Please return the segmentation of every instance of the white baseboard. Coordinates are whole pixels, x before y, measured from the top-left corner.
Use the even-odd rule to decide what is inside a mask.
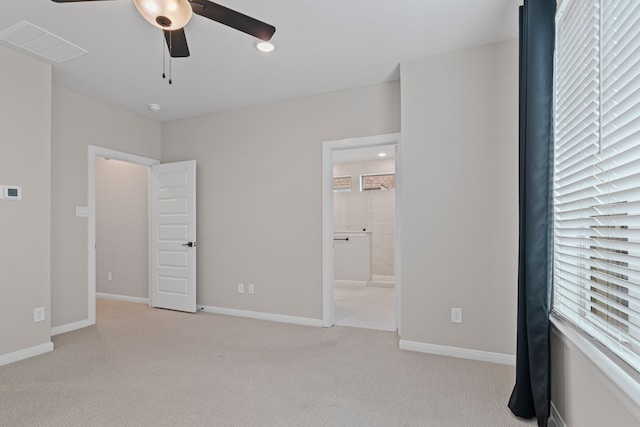
[[[68,332],[87,327],[92,325],[87,318],[84,320],[70,323],[55,327],[51,328],[51,336],[53,336]]]
[[[552,427],[567,427],[567,426],[559,412],[553,402],[554,401],[551,401],[550,408],[550,412],[551,414],[549,420],[549,426]]]
[[[510,365],[515,365],[515,356],[506,354],[481,351],[477,350],[454,347],[445,346],[405,340],[400,340],[399,345],[400,349],[438,355],[495,363]]]
[[[53,342],[46,343],[24,349],[9,353],[8,354],[0,355],[0,366],[6,365],[12,363],[46,353],[51,351],[55,348]]]
[[[149,305],[149,298],[133,297],[113,294],[103,293],[96,293],[96,298],[116,301],[125,302],[144,304]]]
[[[198,305],[198,309],[203,311],[209,313],[241,317],[285,323],[295,324],[299,325],[319,327],[323,327],[322,319],[316,319],[285,315],[250,311],[212,306],[206,306]]]

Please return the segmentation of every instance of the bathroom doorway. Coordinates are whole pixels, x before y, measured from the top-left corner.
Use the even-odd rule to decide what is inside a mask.
[[[325,142],[323,162],[323,319],[325,326],[337,325],[393,331],[399,329],[399,301],[400,297],[399,266],[399,229],[397,222],[399,182],[399,134],[392,134],[365,138]]]

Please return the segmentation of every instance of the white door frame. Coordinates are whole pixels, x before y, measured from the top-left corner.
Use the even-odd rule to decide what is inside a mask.
[[[323,327],[329,327],[334,325],[333,254],[334,209],[333,202],[333,155],[334,151],[396,144],[396,180],[395,201],[394,264],[396,299],[396,325],[400,334],[401,328],[400,316],[401,286],[400,217],[400,195],[402,186],[400,138],[400,133],[393,133],[368,137],[329,141],[324,141],[322,149],[322,210],[323,223],[322,234],[322,267]]]
[[[88,324],[93,326],[96,322],[96,209],[96,190],[95,163],[97,157],[103,157],[146,166],[149,168],[155,164],[159,164],[160,160],[140,156],[128,153],[97,146],[88,145],[88,195],[87,199],[88,207],[88,245],[87,249],[88,257]],[[150,171],[147,178],[150,179]]]

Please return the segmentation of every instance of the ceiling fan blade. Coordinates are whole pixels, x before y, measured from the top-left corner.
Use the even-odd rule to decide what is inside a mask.
[[[218,22],[245,33],[266,41],[270,40],[276,30],[274,26],[268,24],[218,4],[205,0],[188,0],[191,4],[194,13]]]
[[[164,32],[165,40],[169,49],[170,55],[175,58],[189,57],[190,55],[185,33],[183,28],[181,29],[171,31],[167,30],[163,30]]]

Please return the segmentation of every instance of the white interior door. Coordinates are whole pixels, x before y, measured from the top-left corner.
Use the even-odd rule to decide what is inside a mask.
[[[173,163],[153,165],[151,169],[151,184],[150,188],[151,206],[150,278],[151,282],[150,306],[189,312],[196,312],[196,161],[185,161]]]

